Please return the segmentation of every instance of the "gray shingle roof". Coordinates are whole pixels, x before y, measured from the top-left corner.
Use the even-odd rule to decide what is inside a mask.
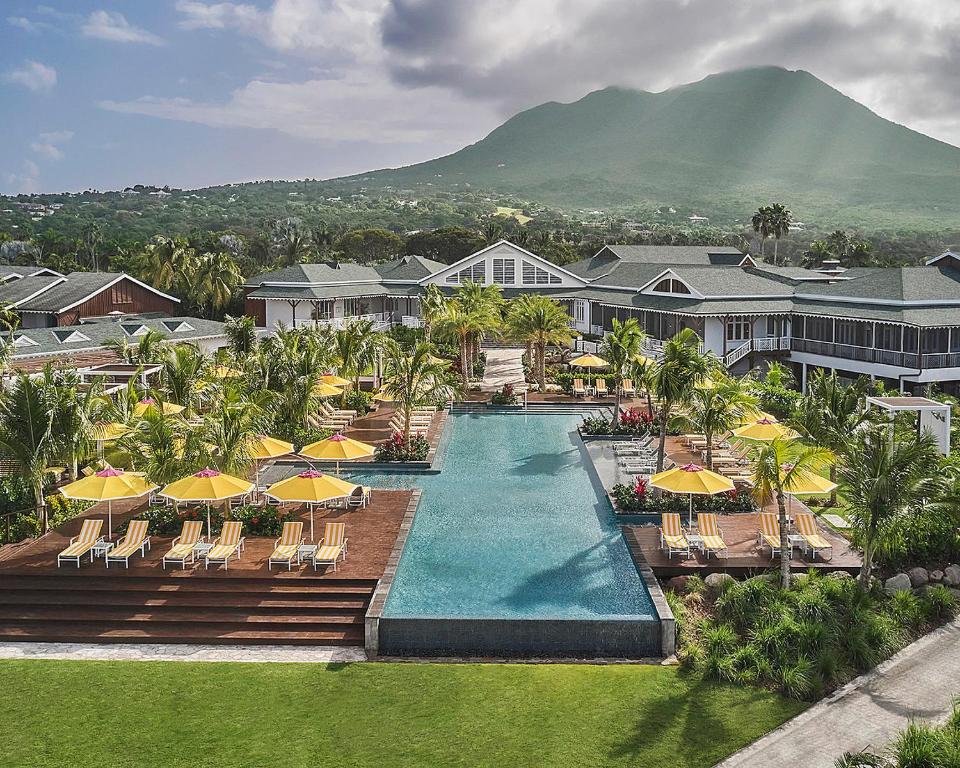
[[[244,285],[255,288],[265,283],[309,283],[322,284],[363,281],[373,282],[381,280],[381,276],[374,267],[348,262],[324,262],[322,263],[304,263],[274,271],[264,273],[248,279]]]
[[[249,293],[247,298],[256,299],[327,300],[338,298],[351,298],[363,296],[400,296],[417,295],[421,292],[420,287],[413,284],[408,285],[400,284],[386,284],[379,282],[373,283],[358,283],[339,285],[290,287],[265,285]]]
[[[82,301],[104,289],[119,278],[124,277],[123,273],[87,272],[72,272],[66,276],[66,280],[55,285],[38,296],[18,306],[19,310],[41,312],[56,312]]]
[[[447,267],[447,265],[416,255],[411,256],[404,256],[399,259],[376,266],[376,271],[386,280],[405,280],[418,281]]]
[[[13,360],[31,357],[63,355],[102,349],[107,340],[125,338],[131,343],[135,343],[138,337],[128,335],[118,321],[102,320],[68,327],[28,329],[17,331],[14,335],[15,339],[27,338],[35,344],[15,343],[12,356]],[[188,341],[206,337],[224,335],[224,323],[194,317],[156,318],[133,318],[125,317],[122,324],[131,328],[144,325],[165,335],[169,341]],[[172,332],[171,326],[176,327],[183,323],[194,329]],[[67,341],[73,335],[77,341]]]
[[[736,248],[717,246],[668,246],[646,245],[607,245],[591,258],[564,267],[570,272],[586,279],[593,279],[620,269],[627,264],[658,265],[662,267],[674,265],[705,266],[737,266],[745,255]]]
[[[867,299],[881,299],[912,302],[925,301],[960,301],[960,271],[948,266],[925,266],[921,267],[866,268],[852,272],[850,279],[824,286],[807,286],[797,290],[797,294],[809,294]]]
[[[49,290],[58,283],[62,282],[65,278],[49,276],[35,276],[11,280],[0,284],[0,303],[7,304],[15,304],[23,301],[29,297]]]

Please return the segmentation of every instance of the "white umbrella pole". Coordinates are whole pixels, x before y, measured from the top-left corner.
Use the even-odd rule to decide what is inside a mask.
[[[108,500],[108,539],[112,539],[112,500]]]
[[[693,496],[692,492],[689,496],[689,502],[688,523],[688,527],[692,528],[693,522],[692,524],[693,506]]]
[[[307,503],[310,511],[311,533],[311,543],[315,542],[314,527],[314,505]]]
[[[211,514],[211,508],[209,503],[207,503],[207,513],[208,533],[208,537],[212,543],[212,537]]]

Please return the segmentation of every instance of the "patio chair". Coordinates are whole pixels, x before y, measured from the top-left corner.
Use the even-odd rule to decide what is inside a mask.
[[[597,378],[595,381],[595,389],[597,397],[605,397],[609,394],[607,386],[607,383],[605,379]]]
[[[781,553],[781,534],[779,522],[776,514],[770,513],[760,513],[760,528],[758,532],[758,543],[762,551],[764,545],[769,546],[771,550],[771,559]]]
[[[352,421],[358,415],[356,410],[348,409],[339,409],[335,408],[325,401],[321,401],[321,409],[333,420],[344,420]]]
[[[708,556],[712,553],[719,557],[727,552],[727,546],[724,541],[719,527],[717,514],[713,513],[698,513],[697,517],[698,521],[698,532],[702,542],[701,546],[703,552]]]
[[[149,521],[136,519],[130,521],[125,537],[120,540],[115,548],[106,554],[105,559],[106,568],[112,562],[123,562],[126,568],[129,568],[129,559],[139,552],[140,556],[145,556],[145,552],[150,548],[151,544],[148,534]]]
[[[220,536],[213,543],[213,547],[205,554],[205,568],[209,567],[210,563],[223,563],[226,571],[231,557],[236,556],[239,560],[246,540],[241,536],[242,530],[242,523],[238,521],[228,521],[223,524]]]
[[[669,558],[675,553],[690,556],[690,545],[683,532],[679,513],[662,513],[660,532],[660,548],[666,550]]]
[[[93,562],[92,548],[97,545],[103,543],[103,538],[100,534],[104,520],[100,518],[89,518],[84,520],[80,533],[76,536],[71,538],[68,547],[61,551],[58,555],[57,563],[59,568],[65,562],[74,562],[79,569],[82,557],[89,553]]]
[[[298,521],[294,522],[285,522],[282,529],[281,535],[275,542],[275,548],[268,560],[268,570],[271,570],[272,563],[287,564],[288,570],[292,570],[292,561],[298,554],[299,547],[303,544],[303,522]]]
[[[321,543],[312,558],[315,571],[320,566],[332,566],[335,572],[337,569],[337,562],[346,557],[347,540],[345,536],[345,524],[337,522],[327,522],[325,526]]]
[[[365,502],[365,494],[363,486],[357,486],[347,499],[347,506],[355,508],[364,506]]]
[[[632,380],[628,378],[623,380],[621,387],[621,392],[623,396],[630,397],[635,397],[636,391],[634,384]]]
[[[819,531],[816,521],[812,515],[808,513],[797,513],[794,517],[794,523],[798,533],[803,539],[805,546],[812,551],[815,560],[818,552],[830,551],[830,558],[823,557],[825,559],[832,559],[833,553],[833,548],[831,543],[826,539],[822,535]]]
[[[194,564],[196,545],[205,540],[202,534],[203,528],[203,521],[183,521],[181,532],[171,543],[171,547],[164,555],[162,559],[162,566],[164,570],[167,564],[179,564],[185,569],[187,562]]]
[[[573,386],[572,388],[574,396],[578,396],[582,397],[586,396],[586,388],[583,379],[579,378],[575,378],[573,382]]]

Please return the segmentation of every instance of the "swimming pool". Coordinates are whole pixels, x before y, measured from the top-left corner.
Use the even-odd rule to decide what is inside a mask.
[[[433,475],[358,474],[365,484],[375,487],[420,487],[424,492],[383,611],[383,618],[449,618],[464,619],[601,620],[617,619],[657,621],[651,598],[636,569],[603,491],[596,485],[575,429],[581,418],[575,414],[466,414],[452,415],[448,422],[449,442],[441,473]]]

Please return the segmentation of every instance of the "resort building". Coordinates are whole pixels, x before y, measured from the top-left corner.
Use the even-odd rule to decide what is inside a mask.
[[[591,258],[560,267],[508,241],[500,241],[449,266],[411,255],[376,267],[344,263],[303,264],[250,278],[246,284],[246,310],[261,326],[317,324],[341,325],[352,317],[367,317],[383,328],[393,324],[420,325],[419,298],[431,283],[449,291],[468,281],[500,285],[507,297],[531,291],[557,298],[568,308],[572,327],[586,336],[601,336],[612,328],[613,318],[636,317],[648,335],[651,355],[682,328],[692,328],[731,371],[738,374],[774,359],[790,364],[803,384],[811,367],[829,368],[849,376],[868,375],[908,392],[933,382],[955,392],[960,381],[960,256],[949,251],[919,267],[841,269],[833,263],[816,270],[768,265],[733,248],[702,246],[606,246]]]
[[[0,266],[0,304],[13,310],[20,316],[20,327],[27,329],[71,326],[92,318],[137,314],[147,312],[172,315],[177,312],[180,301],[124,273],[88,272],[73,272],[67,275],[43,268]]]

